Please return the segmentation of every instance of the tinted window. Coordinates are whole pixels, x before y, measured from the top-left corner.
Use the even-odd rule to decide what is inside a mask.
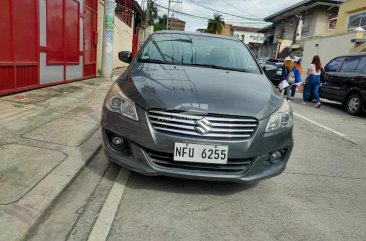
[[[356,70],[357,73],[359,73],[363,71],[365,69],[366,65],[366,56],[364,57],[362,57],[360,62]]]
[[[340,72],[353,73],[354,73],[360,61],[360,57],[347,57],[341,68]]]
[[[227,69],[239,70],[244,70],[249,72],[260,73],[257,63],[248,50],[242,42],[226,39],[204,36],[184,34],[155,34],[150,40],[144,48],[138,61],[143,62],[154,62],[159,61],[166,64],[185,65],[209,65]]]
[[[339,57],[341,58],[336,58],[334,59],[325,66],[325,71],[328,72],[337,72],[344,59],[344,57]]]

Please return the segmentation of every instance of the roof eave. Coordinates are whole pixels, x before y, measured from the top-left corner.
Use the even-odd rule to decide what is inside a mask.
[[[294,15],[299,12],[305,11],[305,10],[313,8],[314,6],[301,11],[294,11],[295,10],[301,7],[306,6],[316,5],[333,6],[338,6],[340,2],[341,3],[345,2],[345,0],[323,0],[319,1],[313,0],[305,0],[303,1],[298,3],[280,11],[269,16],[265,18],[264,17],[264,21],[271,22],[275,21],[275,19],[277,17],[286,13],[291,12],[295,12],[291,15],[290,16]],[[280,18],[276,19],[277,20],[279,20],[287,17],[289,16],[287,16]]]
[[[143,15],[143,11],[141,7],[137,1],[134,1],[133,4],[133,8],[141,15]]]

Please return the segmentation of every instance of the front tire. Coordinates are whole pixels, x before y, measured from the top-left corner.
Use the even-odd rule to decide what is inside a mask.
[[[358,116],[356,115],[360,115],[362,111],[362,97],[358,94],[356,93],[349,96],[346,102],[346,110],[348,114]]]

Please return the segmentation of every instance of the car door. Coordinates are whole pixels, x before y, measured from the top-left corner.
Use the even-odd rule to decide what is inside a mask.
[[[345,101],[346,96],[348,91],[356,86],[357,86],[358,79],[359,73],[356,72],[356,70],[359,64],[360,64],[361,58],[360,56],[348,56],[343,63],[337,75],[338,76],[335,76],[333,80],[333,84],[332,93],[335,99],[336,100],[341,101]]]
[[[357,82],[355,86],[357,88],[361,89],[362,87],[362,81],[363,83],[366,79],[365,80],[366,68],[366,56],[362,56],[360,60],[360,62],[356,70],[357,76]]]
[[[364,100],[365,102],[366,100],[366,56],[363,56],[361,59],[359,66],[357,68],[357,72],[360,74],[358,75],[357,88],[359,89]]]
[[[320,88],[319,92],[322,98],[327,98],[333,100],[334,98],[334,89],[337,88],[335,84],[335,82],[337,78],[338,72],[343,63],[345,59],[345,57],[337,57],[329,62],[325,67],[325,75],[324,82]]]

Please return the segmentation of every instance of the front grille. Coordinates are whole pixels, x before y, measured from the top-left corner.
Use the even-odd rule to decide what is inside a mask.
[[[149,110],[148,116],[152,125],[155,130],[166,133],[183,135],[192,136],[200,138],[219,139],[246,139],[250,138],[257,128],[258,123],[257,119],[250,117],[234,117],[218,115],[202,115],[190,114],[179,112],[170,112],[154,110]],[[204,118],[212,123],[211,130],[205,134],[198,133],[195,129],[198,123],[195,122]]]
[[[156,166],[164,168],[176,169],[186,171],[206,173],[227,174],[241,174],[245,172],[249,168],[253,161],[253,159],[237,159],[229,158],[227,164],[210,164],[206,163],[186,162],[174,161],[174,156],[170,153],[159,152],[150,150],[145,150],[150,159]]]

